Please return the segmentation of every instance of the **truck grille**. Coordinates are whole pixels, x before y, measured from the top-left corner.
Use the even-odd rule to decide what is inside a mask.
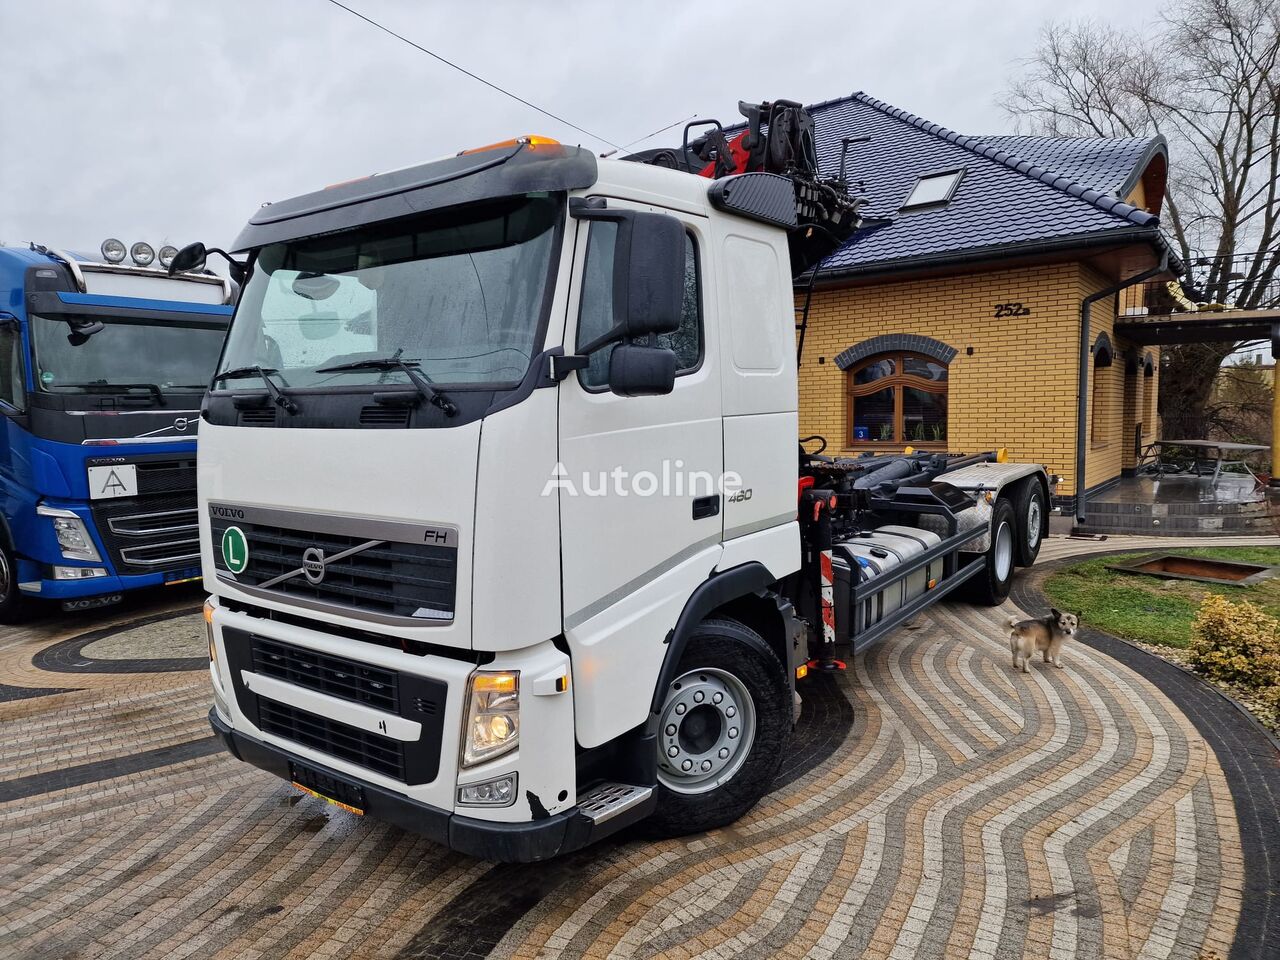
[[[265,732],[299,743],[311,748],[401,781],[405,780],[404,750],[402,742],[365,731],[282,703],[259,697],[259,728]]]
[[[395,672],[258,637],[252,639],[254,672],[398,715],[397,680]]]
[[[411,786],[432,782],[438,774],[448,691],[444,681],[351,660],[231,627],[223,627],[221,632],[236,703],[249,722],[262,731],[387,776]],[[420,723],[420,739],[410,742],[382,736],[270,698],[250,690],[244,677],[248,674],[267,676],[303,688]]]
[[[190,491],[166,493],[94,502],[91,507],[94,521],[112,563],[121,574],[136,574],[199,566],[198,514],[194,487]]]
[[[235,508],[238,516],[224,517],[215,509],[209,510],[215,567],[219,576],[257,594],[290,599],[302,606],[352,613],[374,619],[410,620],[420,625],[454,619],[457,572],[456,535],[440,533],[441,542],[431,541],[436,529],[375,521],[343,520],[344,531],[307,530],[302,524],[323,526],[326,518],[272,511]],[[222,547],[228,528],[237,527],[246,541],[246,565],[236,572],[230,570]],[[293,519],[298,525],[280,523],[281,519]],[[407,542],[407,537],[416,535],[419,542]],[[303,564],[310,564],[310,576]]]

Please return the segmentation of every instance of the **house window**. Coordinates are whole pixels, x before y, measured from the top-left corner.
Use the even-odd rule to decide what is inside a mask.
[[[963,175],[964,170],[953,170],[923,176],[919,178],[901,207],[902,210],[942,205],[946,203],[952,198]]]
[[[1091,408],[1091,424],[1090,435],[1091,445],[1096,448],[1106,446],[1107,442],[1107,399],[1108,395],[1106,382],[1109,365],[1104,366],[1095,361],[1092,377]]]
[[[882,443],[944,448],[947,440],[947,410],[948,366],[936,359],[904,352],[877,354],[850,368],[847,374],[849,445]]]

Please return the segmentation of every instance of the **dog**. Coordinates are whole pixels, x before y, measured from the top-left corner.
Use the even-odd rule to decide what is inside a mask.
[[[1061,668],[1061,650],[1065,641],[1074,637],[1079,623],[1077,615],[1051,609],[1049,616],[1037,619],[1021,620],[1016,617],[1010,617],[1006,624],[1012,657],[1014,671],[1029,672],[1029,664],[1035,652],[1041,652],[1045,663],[1052,662],[1055,667]]]

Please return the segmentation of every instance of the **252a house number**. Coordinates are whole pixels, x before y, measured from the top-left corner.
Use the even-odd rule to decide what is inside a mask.
[[[994,317],[998,318],[1022,316],[1030,315],[1032,311],[1021,302],[1009,302],[995,305]]]

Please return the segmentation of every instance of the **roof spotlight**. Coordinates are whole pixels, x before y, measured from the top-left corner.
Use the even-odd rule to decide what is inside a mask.
[[[122,262],[126,255],[127,249],[123,243],[119,240],[114,238],[110,238],[103,241],[100,248],[101,255],[106,262],[114,264]]]
[[[147,242],[140,241],[133,244],[130,249],[130,256],[134,263],[142,267],[148,266],[155,260],[155,251]]]
[[[178,252],[177,247],[170,245],[166,245],[161,247],[158,253],[158,259],[161,266],[167,269],[170,265]]]

